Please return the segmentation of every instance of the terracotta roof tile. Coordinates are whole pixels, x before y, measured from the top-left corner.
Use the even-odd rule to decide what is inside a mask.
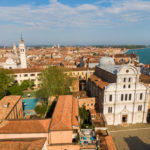
[[[50,130],[72,130],[72,104],[73,106],[72,102],[73,104],[72,100],[72,96],[70,95],[65,95],[63,96],[59,96],[59,98],[53,114],[51,123],[50,128]]]
[[[72,125],[77,126],[79,126],[78,118],[79,114],[79,109],[78,100],[75,98],[73,98],[73,106],[72,119]]]
[[[15,105],[20,99],[21,101],[21,96],[7,96],[3,97],[0,101],[0,120],[2,120],[6,119],[6,118]]]
[[[117,150],[112,137],[110,134],[110,136],[106,136],[105,139],[108,150]]]
[[[17,134],[21,133],[19,134],[24,133],[47,133],[49,128],[50,120],[51,119],[42,119],[40,120],[11,120],[7,121],[7,122],[4,126],[0,128],[0,134],[10,134],[14,133],[16,134],[19,133]]]
[[[10,139],[0,140],[0,150],[40,150],[42,149],[44,144],[45,144],[46,140],[46,138],[37,138],[33,139]]]
[[[109,85],[109,82],[107,82],[103,81],[100,77],[98,77],[95,75],[91,75],[90,78],[91,81],[93,82],[99,87],[103,89],[105,86]]]
[[[37,68],[33,68],[21,69],[13,69],[13,72],[16,73],[24,73],[37,72],[41,72],[43,68],[44,67],[35,67]]]

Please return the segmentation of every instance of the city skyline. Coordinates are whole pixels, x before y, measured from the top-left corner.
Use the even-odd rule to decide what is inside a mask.
[[[83,1],[75,0],[69,0],[71,1],[63,0],[24,0],[20,1],[14,0],[0,0],[0,35],[1,33],[0,45],[10,45],[15,42],[18,43],[21,33],[22,33],[27,45],[31,44],[35,45],[46,44],[50,44],[51,45],[59,43],[64,45],[79,44],[83,45],[102,44],[144,44],[148,45],[150,44],[149,40],[150,36],[149,30],[150,22],[150,2],[147,0],[81,0]]]

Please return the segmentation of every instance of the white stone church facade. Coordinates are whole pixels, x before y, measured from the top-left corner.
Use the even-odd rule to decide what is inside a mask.
[[[142,123],[146,123],[147,117],[148,108],[149,92],[149,88],[145,85],[143,83],[139,82],[140,70],[139,68],[134,66],[133,64],[121,65],[115,65],[114,62],[113,58],[107,57],[103,57],[100,61],[99,65],[96,68],[94,75],[90,77],[89,81],[88,82],[88,89],[91,95],[91,96],[95,96],[97,101],[96,106],[97,104],[97,110],[103,114],[106,120],[108,125],[130,124]]]
[[[18,48],[19,53],[18,54],[17,49],[15,45],[13,45],[13,49],[11,54],[9,54],[9,56],[6,60],[6,61],[1,64],[0,65],[2,68],[9,69],[16,69],[23,68],[27,68],[26,53],[26,48],[24,42],[25,41],[21,38]]]

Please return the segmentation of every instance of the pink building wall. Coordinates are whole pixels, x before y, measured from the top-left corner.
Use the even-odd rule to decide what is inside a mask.
[[[49,136],[49,138],[50,144],[54,144],[65,143],[72,143],[72,139],[73,131],[50,131]]]

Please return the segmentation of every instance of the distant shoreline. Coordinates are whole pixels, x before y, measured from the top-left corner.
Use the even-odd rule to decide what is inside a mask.
[[[125,55],[128,51],[133,50],[140,50],[148,48],[147,46],[146,48],[142,48],[134,49],[127,49],[124,53]]]

